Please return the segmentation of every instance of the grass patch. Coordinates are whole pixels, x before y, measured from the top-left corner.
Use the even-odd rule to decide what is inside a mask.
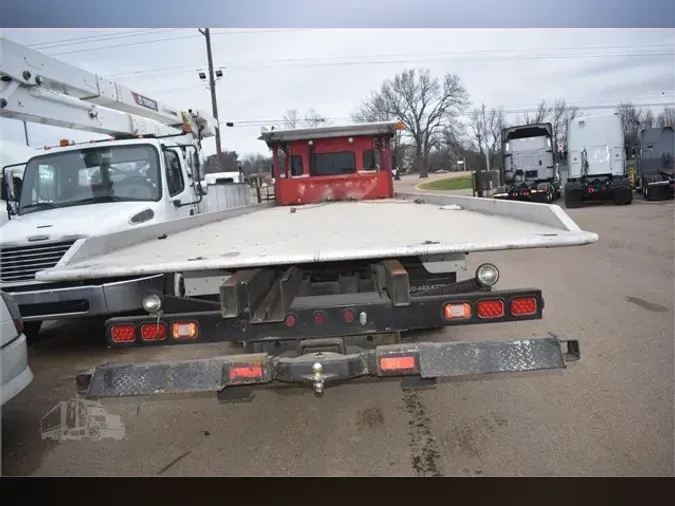
[[[418,188],[422,190],[433,191],[433,190],[437,191],[458,190],[472,189],[472,176],[460,176],[462,177],[446,178],[440,179],[423,183],[418,185]]]

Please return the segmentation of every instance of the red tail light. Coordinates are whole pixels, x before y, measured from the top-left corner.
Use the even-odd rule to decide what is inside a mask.
[[[295,316],[296,315],[290,314],[288,315],[287,315],[284,321],[285,325],[289,327],[293,327],[296,323],[297,320]]]
[[[110,332],[112,341],[118,343],[128,342],[132,342],[136,340],[136,328],[132,325],[115,325],[111,327]]]
[[[478,303],[477,308],[477,313],[480,318],[499,318],[504,316],[504,305],[503,301],[496,299],[492,300],[483,300]]]
[[[153,341],[162,340],[166,339],[167,335],[167,329],[164,323],[153,323],[151,324],[143,324],[141,327],[141,336],[142,340],[147,341]]]
[[[537,302],[536,298],[532,297],[525,297],[523,298],[516,298],[511,301],[511,313],[515,316],[525,316],[535,314],[537,311]]]
[[[315,324],[320,325],[324,324],[326,320],[326,315],[323,311],[318,311],[314,313],[314,320]]]
[[[355,319],[355,313],[351,310],[347,309],[342,313],[343,321],[346,323],[350,323],[354,321]]]
[[[380,369],[384,371],[411,370],[415,368],[415,356],[401,356],[399,357],[385,357],[380,359]]]

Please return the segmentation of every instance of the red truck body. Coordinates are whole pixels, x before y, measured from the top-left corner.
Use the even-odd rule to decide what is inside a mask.
[[[391,142],[397,131],[402,128],[402,123],[389,122],[284,131],[274,130],[263,133],[260,139],[265,141],[273,153],[273,171],[275,182],[275,200],[277,205],[289,205],[310,204],[328,200],[366,200],[392,198],[394,194],[392,171],[392,153]]]

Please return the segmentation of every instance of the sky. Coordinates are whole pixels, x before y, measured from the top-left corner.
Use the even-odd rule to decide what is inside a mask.
[[[501,106],[507,111],[533,110],[540,100],[562,98],[581,108],[611,106],[628,101],[638,104],[675,104],[675,30],[583,29],[212,29],[212,43],[215,67],[223,70],[224,76],[216,84],[220,122],[233,122],[235,127],[221,129],[223,150],[236,150],[242,155],[268,152],[264,142],[257,140],[261,126],[281,126],[285,111],[295,107],[302,112],[310,107],[328,118],[331,124],[347,123],[361,102],[386,79],[407,68],[427,68],[440,79],[447,71],[460,76],[474,105]],[[140,93],[177,108],[211,110],[210,94],[197,72],[206,69],[205,39],[195,29],[177,30],[126,29],[122,30],[1,30],[1,36],[58,58],[65,62],[112,79]],[[96,135],[34,124],[28,124],[29,145],[36,147],[58,144],[59,139],[88,140]],[[0,118],[0,137],[13,141],[25,143],[23,123]],[[213,138],[204,143],[207,154],[216,152]],[[657,114],[663,107],[653,107]]]

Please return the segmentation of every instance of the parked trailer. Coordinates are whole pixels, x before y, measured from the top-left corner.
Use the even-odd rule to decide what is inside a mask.
[[[501,184],[493,195],[494,198],[550,203],[560,197],[560,179],[555,161],[553,131],[551,123],[540,123],[542,124],[523,125],[506,128],[502,130],[502,155]]]
[[[432,384],[437,378],[496,372],[516,372],[563,368],[580,357],[578,340],[552,336],[502,341],[460,342],[409,342],[401,333],[410,330],[542,319],[544,306],[542,291],[536,288],[494,289],[500,274],[495,264],[484,263],[467,276],[464,257],[471,252],[584,245],[598,241],[598,235],[581,230],[559,206],[454,196],[394,194],[391,187],[390,143],[399,124],[382,123],[297,131],[275,131],[262,136],[273,150],[277,205],[273,202],[78,240],[66,262],[37,274],[38,280],[58,282],[133,276],[163,275],[175,293],[146,290],[140,301],[147,314],[115,317],[106,321],[106,334],[110,347],[178,346],[188,343],[229,342],[244,343],[243,353],[196,360],[101,366],[77,376],[78,388],[90,398],[196,391],[215,391],[224,400],[250,398],[252,386],[274,382],[307,384],[319,395],[331,383],[363,376],[402,377],[404,387]],[[373,157],[381,159],[374,171],[368,163]],[[284,164],[279,163],[278,150],[285,150]]]
[[[674,167],[675,145],[675,133],[671,125],[660,128],[643,129],[640,133],[640,148],[637,167],[638,187],[646,200],[656,200],[673,198],[675,194]]]
[[[632,204],[632,187],[626,170],[625,149],[622,125],[618,113],[593,116],[580,116],[569,121],[568,138],[569,176],[564,188],[566,207],[571,208],[579,207],[588,201],[603,202],[611,201],[618,205]]]

